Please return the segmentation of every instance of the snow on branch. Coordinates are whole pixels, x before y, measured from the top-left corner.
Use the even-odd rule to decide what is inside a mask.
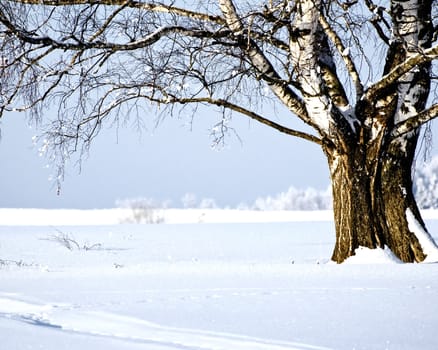
[[[395,125],[391,135],[394,139],[398,137],[402,136],[416,129],[429,121],[438,117],[438,104],[434,104],[434,105],[410,118],[400,122]]]
[[[389,87],[397,81],[402,76],[410,71],[417,66],[430,62],[437,58],[438,58],[438,44],[428,49],[425,49],[418,53],[413,55],[408,58],[403,62],[393,68],[389,73],[385,75],[377,82],[372,85],[364,94],[363,99],[369,101],[373,101],[378,97],[380,93]]]

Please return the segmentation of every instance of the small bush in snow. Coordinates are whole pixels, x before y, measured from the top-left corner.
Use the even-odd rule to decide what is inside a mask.
[[[13,260],[8,260],[0,259],[0,268],[12,266],[21,267],[31,267],[36,265],[32,263],[26,263],[22,260],[17,261]]]
[[[49,236],[47,240],[55,242],[72,251],[75,250],[87,250],[85,251],[94,250],[98,250],[102,249],[102,244],[98,243],[91,244],[87,242],[83,243],[79,243],[78,241],[74,239],[74,237],[68,234],[58,231],[58,234]]]

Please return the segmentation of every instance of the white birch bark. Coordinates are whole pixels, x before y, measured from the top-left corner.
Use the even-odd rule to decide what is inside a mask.
[[[264,79],[272,91],[287,108],[308,124],[314,127],[319,127],[312,118],[310,118],[299,97],[287,86],[275,70],[271,63],[266,57],[261,50],[250,38],[246,38],[246,45],[245,49],[252,64],[257,70],[262,78]],[[218,0],[219,6],[225,18],[227,25],[233,32],[237,36],[242,35],[244,31],[244,27],[232,0]]]
[[[424,50],[428,40],[427,35],[420,35],[425,29],[424,19],[420,18],[420,5],[418,0],[403,1],[393,0],[392,4],[393,12],[401,14],[397,15],[393,13],[394,23],[394,30],[395,40],[401,40],[406,51],[406,60]],[[398,102],[396,112],[394,119],[395,124],[402,122],[414,116],[420,112],[416,106],[423,95],[428,93],[424,86],[415,82],[420,69],[417,67],[405,74],[400,78],[397,90],[398,96]],[[409,139],[409,134],[405,136]]]
[[[333,107],[331,101],[322,90],[324,85],[318,60],[325,57],[317,57],[322,53],[319,48],[318,37],[318,33],[321,29],[319,22],[319,10],[320,2],[312,0],[303,0],[297,3],[298,8],[294,24],[297,35],[291,38],[289,45],[293,62],[297,72],[297,79],[300,85],[303,96],[309,116],[322,134],[329,135],[331,126],[334,122],[331,112]]]

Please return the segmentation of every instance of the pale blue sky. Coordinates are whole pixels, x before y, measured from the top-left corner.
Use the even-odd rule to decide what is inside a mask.
[[[243,202],[250,204],[259,196],[273,195],[287,190],[290,185],[299,188],[313,187],[324,191],[330,183],[326,160],[318,146],[303,140],[288,136],[243,117],[235,116],[232,122],[241,139],[231,136],[222,150],[211,149],[210,128],[220,116],[211,109],[200,111],[190,128],[184,120],[168,117],[158,128],[146,130],[140,134],[131,127],[120,129],[118,133],[113,129],[104,130],[97,138],[93,144],[88,158],[84,159],[81,172],[76,164],[69,164],[66,169],[67,174],[60,195],[56,195],[56,183],[50,179],[54,171],[47,167],[47,159],[39,156],[37,148],[32,145],[32,137],[37,132],[28,126],[22,114],[7,114],[1,121],[0,161],[2,165],[0,176],[0,207],[81,208],[107,208],[115,206],[117,200],[139,197],[153,198],[159,201],[170,200],[173,207],[181,206],[181,198],[187,193],[193,193],[199,198],[214,198],[219,206],[235,206]],[[438,153],[435,146],[432,154]],[[435,124],[434,135],[438,132]],[[301,126],[299,121],[295,126]]]
[[[81,172],[73,163],[67,167],[67,175],[62,187],[61,195],[57,195],[54,181],[49,180],[54,170],[46,168],[47,159],[38,155],[38,150],[32,146],[32,137],[36,132],[25,123],[23,114],[7,114],[1,122],[0,160],[2,167],[0,178],[0,207],[86,208],[114,207],[117,200],[135,197],[151,197],[157,200],[171,200],[173,206],[181,206],[181,197],[187,192],[193,193],[199,198],[214,198],[220,206],[235,206],[242,202],[252,203],[258,196],[274,195],[292,186],[301,188],[312,187],[325,190],[329,185],[329,177],[325,159],[319,147],[308,142],[281,134],[274,130],[243,117],[235,117],[231,123],[236,129],[242,142],[235,137],[228,138],[225,149],[214,151],[211,147],[210,129],[218,116],[212,109],[199,113],[191,128],[182,120],[168,117],[157,129],[146,130],[141,135],[130,127],[116,131],[112,129],[107,130],[98,137],[93,145],[88,159],[84,159]]]

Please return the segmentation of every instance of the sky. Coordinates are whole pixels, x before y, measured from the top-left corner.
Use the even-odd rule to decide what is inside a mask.
[[[7,114],[1,119],[0,161],[2,168],[0,175],[0,207],[17,208],[78,208],[83,209],[116,207],[120,200],[140,197],[151,198],[159,202],[170,201],[169,206],[180,207],[182,197],[187,193],[193,193],[198,199],[213,198],[220,207],[235,207],[242,203],[252,204],[257,197],[277,194],[286,190],[291,186],[324,190],[329,186],[329,175],[325,158],[319,146],[281,133],[243,117],[235,116],[231,123],[238,136],[229,135],[223,148],[212,148],[211,129],[220,116],[212,109],[206,109],[199,112],[190,126],[187,121],[169,116],[157,127],[151,127],[139,133],[132,125],[118,130],[107,128],[95,140],[88,155],[84,157],[80,167],[74,163],[67,165],[65,178],[59,196],[53,176],[54,170],[46,157],[39,155],[38,147],[34,146],[31,138],[39,132],[28,124],[24,114],[14,113]],[[146,116],[153,120],[155,116]]]
[[[166,202],[169,207],[182,207],[182,197],[188,193],[194,194],[199,202],[206,198],[213,198],[219,207],[237,207],[242,203],[251,204],[259,197],[271,196],[285,191],[291,186],[303,189],[311,187],[324,191],[331,185],[326,160],[319,146],[284,134],[241,116],[235,116],[230,124],[238,136],[229,135],[223,148],[212,148],[211,129],[221,115],[212,109],[201,109],[190,125],[186,120],[169,116],[157,127],[150,127],[140,132],[131,125],[117,130],[109,127],[101,132],[92,145],[89,154],[84,155],[80,166],[75,162],[67,164],[65,177],[58,195],[53,166],[47,158],[39,155],[38,147],[33,144],[32,137],[40,132],[27,122],[24,114],[14,113],[6,114],[0,122],[1,137],[0,144],[0,162],[2,166],[0,174],[0,208],[73,208],[84,209],[117,207],[123,200],[137,198],[153,198],[157,203]],[[144,117],[152,121],[157,117],[152,113]],[[433,134],[438,135],[436,122],[433,126]],[[431,153],[438,154],[436,144]],[[303,127],[300,121],[294,127]]]

